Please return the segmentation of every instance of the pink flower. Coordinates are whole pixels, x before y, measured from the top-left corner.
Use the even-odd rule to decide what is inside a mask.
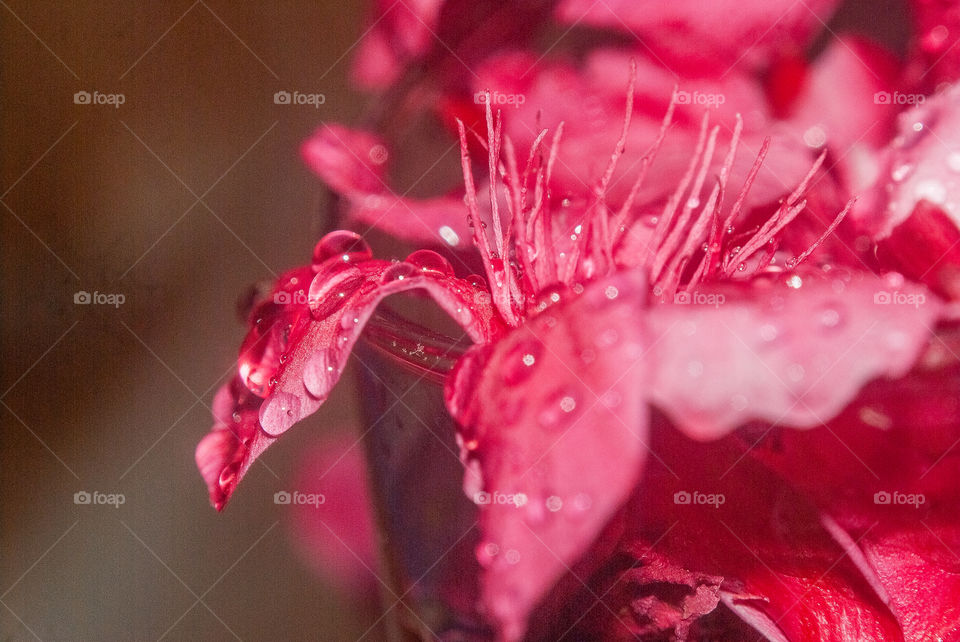
[[[537,52],[468,46],[477,82],[456,82],[427,33],[465,33],[454,4],[434,2],[385,16],[363,47],[358,69],[372,87],[391,83],[408,64],[423,64],[435,77],[437,115],[455,124],[461,153],[462,189],[422,200],[401,196],[387,180],[388,142],[371,132],[326,125],[302,147],[305,160],[342,198],[345,218],[427,246],[401,261],[379,259],[356,232],[334,231],[318,241],[311,266],[289,271],[253,311],[236,378],[216,399],[214,429],[198,446],[197,463],[219,510],[262,450],[325,401],[382,298],[411,290],[425,291],[461,328],[474,345],[458,358],[409,336],[423,370],[443,377],[446,410],[456,423],[465,501],[476,503],[479,539],[472,559],[458,560],[462,593],[442,592],[498,639],[631,639],[644,635],[702,639],[761,634],[772,640],[841,639],[946,639],[960,631],[960,525],[957,520],[960,362],[955,302],[960,292],[960,103],[952,86],[928,97],[918,76],[936,26],[903,69],[877,46],[855,39],[838,39],[812,64],[797,55],[835,3],[673,3],[659,7],[567,0],[554,7],[558,19],[649,35],[649,58],[612,40],[578,59],[539,62]],[[923,24],[956,16],[919,2]],[[936,75],[951,81],[957,68],[948,60]],[[400,19],[425,27],[402,32]]]

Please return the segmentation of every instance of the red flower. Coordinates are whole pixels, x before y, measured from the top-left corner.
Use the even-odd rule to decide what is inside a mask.
[[[468,47],[479,79],[469,87],[451,79],[425,32],[402,32],[394,21],[413,19],[430,32],[458,33],[454,5],[434,2],[390,17],[365,43],[359,69],[375,85],[394,79],[408,62],[419,61],[437,76],[437,114],[457,124],[464,180],[463,191],[427,199],[404,198],[387,185],[387,143],[371,133],[327,125],[304,145],[304,158],[343,199],[347,218],[429,246],[400,261],[377,260],[359,234],[338,230],[319,240],[311,267],[291,270],[253,312],[236,379],[217,396],[215,429],[198,445],[197,463],[219,510],[262,450],[325,401],[375,308],[388,294],[425,290],[474,342],[445,379],[446,408],[457,424],[465,495],[476,504],[479,524],[474,611],[499,639],[615,639],[667,635],[696,639],[762,634],[769,639],[952,639],[960,634],[960,524],[957,520],[960,365],[955,300],[960,293],[960,150],[958,93],[948,86],[934,96],[898,89],[925,59],[917,54],[902,70],[874,44],[840,39],[811,65],[796,54],[834,3],[713,3],[675,2],[657,9],[569,0],[555,8],[559,19],[648,34],[652,62],[621,46],[593,50],[579,61],[539,63],[536,53]],[[483,266],[484,276],[467,275],[439,253]],[[471,158],[486,155],[481,179]],[[426,357],[438,363],[450,357],[438,350]]]

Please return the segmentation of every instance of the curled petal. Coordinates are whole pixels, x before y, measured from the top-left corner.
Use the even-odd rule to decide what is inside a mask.
[[[426,251],[438,260],[428,261],[423,252],[412,254],[409,261],[396,262],[368,259],[367,249],[355,236],[335,231],[320,241],[318,248],[348,248],[341,253],[314,253],[323,261],[311,268],[296,269],[280,279],[271,299],[256,308],[251,319],[253,325],[241,351],[238,378],[222,390],[214,404],[215,426],[197,448],[196,461],[210,492],[212,503],[220,510],[254,460],[284,431],[319,408],[335,385],[355,343],[379,302],[388,295],[423,288],[477,342],[488,342],[500,332],[503,325],[490,305],[489,292],[454,276],[442,256]],[[314,275],[308,293],[304,291],[305,275]]]
[[[425,267],[421,261],[417,263],[371,260],[346,264],[333,259],[318,272],[311,286],[311,311],[314,316],[278,371],[275,385],[261,407],[259,416],[263,430],[270,436],[279,436],[299,420],[311,414],[322,404],[337,381],[363,328],[381,300],[389,295],[414,289],[423,289],[456,321],[475,342],[487,342],[499,332],[500,323],[489,303],[488,292],[448,273]]]
[[[463,457],[467,468],[464,490],[480,507],[481,543],[476,554],[482,568],[482,605],[504,639],[517,640],[525,634],[528,615],[569,568],[580,562],[590,567],[599,561],[586,553],[639,478],[646,448],[647,407],[636,393],[647,379],[647,368],[642,359],[646,340],[636,318],[643,300],[644,282],[628,274],[588,285],[583,294],[571,302],[554,304],[493,345],[476,347],[464,357],[448,381],[447,406],[462,428]]]

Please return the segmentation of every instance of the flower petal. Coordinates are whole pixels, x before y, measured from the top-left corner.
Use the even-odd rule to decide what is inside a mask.
[[[641,362],[646,340],[636,320],[646,287],[639,277],[624,274],[590,285],[578,299],[550,307],[493,345],[476,347],[463,358],[447,386],[448,408],[463,428],[461,437],[466,468],[464,491],[480,505],[482,540],[477,553],[482,570],[482,603],[504,639],[515,640],[524,636],[528,615],[569,568],[579,561],[637,482],[644,457],[648,409],[637,393],[647,380],[647,367]],[[584,564],[596,564],[599,560],[587,558]]]
[[[386,176],[386,163],[390,152],[379,138],[369,133],[335,124],[324,126],[302,145],[301,153],[306,164],[336,192],[347,200],[349,217],[366,225],[374,226],[403,240],[425,242],[462,249],[468,247],[471,233],[467,225],[467,216],[462,196],[443,196],[425,199],[406,198],[398,195],[389,188]]]
[[[756,280],[743,288],[716,288],[678,294],[674,302],[651,308],[648,318],[655,372],[649,398],[671,417],[686,434],[697,439],[714,439],[755,418],[801,428],[815,426],[839,413],[868,381],[883,376],[902,376],[913,364],[943,306],[925,289],[892,277],[888,281],[872,275],[852,273],[825,278],[814,272],[799,271],[790,276]]]
[[[744,446],[729,438],[707,444],[689,441],[675,430],[660,416],[653,426],[652,450],[660,457],[648,463],[637,504],[632,506],[635,532],[626,534],[627,550],[639,559],[646,559],[651,549],[694,573],[721,577],[722,600],[748,622],[773,640],[903,640],[900,627],[882,599],[820,523],[818,510],[800,494],[793,491],[776,475],[749,458]]]
[[[498,331],[499,321],[489,303],[489,293],[451,275],[408,262],[394,263],[376,260],[344,264],[334,258],[320,269],[311,286],[311,311],[314,317],[276,374],[276,383],[260,409],[260,424],[269,436],[279,436],[299,420],[311,414],[322,404],[337,381],[363,328],[381,300],[389,295],[414,289],[424,289],[456,321],[475,342],[488,342]]]
[[[798,184],[814,162],[813,150],[804,143],[799,131],[772,119],[763,92],[752,78],[732,73],[722,80],[681,79],[649,62],[636,59],[636,52],[605,49],[590,53],[580,69],[566,63],[539,64],[535,57],[526,53],[503,54],[487,61],[474,84],[474,92],[490,90],[493,104],[503,108],[505,131],[520,148],[529,147],[543,127],[554,133],[562,122],[564,127],[551,187],[561,198],[574,203],[592,198],[623,128],[625,96],[632,63],[636,63],[637,92],[624,152],[604,198],[614,210],[625,201],[641,168],[641,160],[660,134],[663,118],[676,91],[675,111],[670,129],[663,140],[636,197],[636,203],[661,203],[671,195],[692,161],[705,111],[712,121],[732,132],[738,112],[749,114],[741,140],[742,151],[735,157],[728,182],[736,192],[744,182],[767,135],[771,138],[769,151],[746,199],[743,211],[774,202]],[[717,152],[708,172],[712,176],[719,173],[725,156]],[[714,185],[710,181],[696,197],[704,203]]]
[[[211,501],[220,510],[254,460],[284,431],[319,408],[335,385],[367,321],[383,297],[408,290],[423,289],[477,342],[489,341],[501,331],[502,323],[491,306],[489,292],[455,277],[445,260],[430,251],[421,251],[399,263],[364,258],[368,251],[342,242],[360,239],[355,235],[335,231],[319,241],[316,256],[323,260],[312,268],[303,268],[287,273],[278,282],[270,300],[255,309],[239,363],[240,375],[214,404],[216,425],[197,448],[196,461],[211,493]],[[347,248],[342,253],[328,256],[323,247]],[[307,275],[314,277],[307,295],[304,288]],[[426,260],[431,254],[437,261]]]
[[[755,70],[779,50],[802,49],[815,33],[821,29],[839,2],[835,0],[814,0],[798,4],[788,0],[716,0],[706,3],[695,0],[677,0],[670,2],[637,2],[633,0],[607,0],[600,2],[585,0],[562,0],[557,9],[559,20],[573,24],[581,23],[621,30],[641,40],[659,62],[676,73],[693,77],[725,74],[740,63]]]
[[[960,332],[956,327],[939,331],[912,372],[897,380],[879,380],[866,386],[849,407],[826,427],[805,432],[789,431],[773,433],[759,440],[746,437],[752,447],[751,454],[788,480],[823,511],[838,541],[845,541],[852,558],[859,558],[867,576],[874,578],[900,621],[908,640],[952,639],[960,628],[960,518],[956,510],[960,495],[956,482],[960,475],[960,454],[955,447],[960,436],[960,362],[954,353],[960,350]]]

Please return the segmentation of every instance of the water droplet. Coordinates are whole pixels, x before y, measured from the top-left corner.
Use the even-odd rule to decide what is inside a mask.
[[[310,394],[321,400],[325,400],[340,374],[334,366],[329,353],[324,350],[317,352],[310,357],[304,368],[302,378],[305,387]]]
[[[476,274],[470,274],[465,280],[469,283],[475,287],[479,288],[488,289],[487,283],[484,277],[480,275]]]
[[[562,509],[563,505],[563,500],[559,497],[555,495],[548,497],[545,503],[547,509],[552,512],[556,512]]]
[[[825,328],[834,329],[840,327],[842,321],[840,311],[835,307],[829,306],[831,307],[826,307],[821,310],[818,319],[820,325]]]
[[[283,391],[277,391],[262,404],[260,411],[260,420],[261,426],[265,433],[273,437],[278,436],[287,430],[300,419],[301,407],[300,399],[294,395]]]
[[[478,544],[476,551],[476,557],[479,564],[485,568],[489,567],[493,562],[495,558],[499,553],[500,549],[496,543],[490,542]]]
[[[565,427],[570,424],[572,414],[577,407],[577,400],[575,395],[572,391],[558,390],[551,394],[547,399],[537,416],[538,421],[541,427],[545,429],[552,430]]]
[[[521,558],[521,554],[515,549],[509,549],[505,554],[505,559],[509,564],[514,565],[518,563]]]
[[[452,275],[454,271],[450,263],[441,255],[431,250],[418,250],[408,256],[405,260],[408,263],[425,272],[432,272],[447,275]]]
[[[441,238],[451,246],[456,247],[460,242],[460,236],[450,227],[445,225],[440,227],[438,232]]]
[[[308,302],[313,317],[317,319],[323,319],[328,317],[343,306],[351,295],[355,293],[366,279],[358,268],[347,265],[335,265],[326,267],[317,273],[310,287]]]
[[[904,276],[900,273],[896,272],[888,272],[883,277],[886,286],[892,289],[898,289],[902,288],[905,282]]]
[[[417,268],[405,262],[398,262],[388,267],[382,274],[380,280],[384,284],[394,281],[401,281],[416,275],[418,272]]]
[[[788,377],[791,381],[798,382],[802,380],[805,375],[805,371],[802,365],[798,364],[791,364],[787,369],[786,373]]]
[[[696,196],[692,196],[687,200],[686,207],[690,209],[694,209],[700,205],[700,199]]]
[[[913,168],[913,166],[907,163],[899,165],[891,171],[891,179],[895,182],[902,182],[909,175]]]
[[[543,346],[539,341],[531,339],[522,339],[511,348],[503,358],[502,369],[502,375],[505,382],[509,385],[515,385],[529,378],[535,369],[535,365],[542,354]]]
[[[608,390],[601,396],[600,401],[603,406],[609,409],[617,408],[622,402],[622,395],[615,390]]]
[[[240,466],[239,462],[235,462],[224,467],[219,476],[218,483],[222,491],[227,491],[236,478],[237,474],[239,471]]]
[[[312,262],[315,271],[324,263],[330,259],[334,259],[347,262],[365,260],[372,257],[371,249],[361,236],[353,232],[344,230],[337,230],[322,237],[315,247]]]
[[[802,287],[803,283],[802,278],[798,275],[794,274],[786,279],[786,284],[789,288],[794,289],[798,289]]]

